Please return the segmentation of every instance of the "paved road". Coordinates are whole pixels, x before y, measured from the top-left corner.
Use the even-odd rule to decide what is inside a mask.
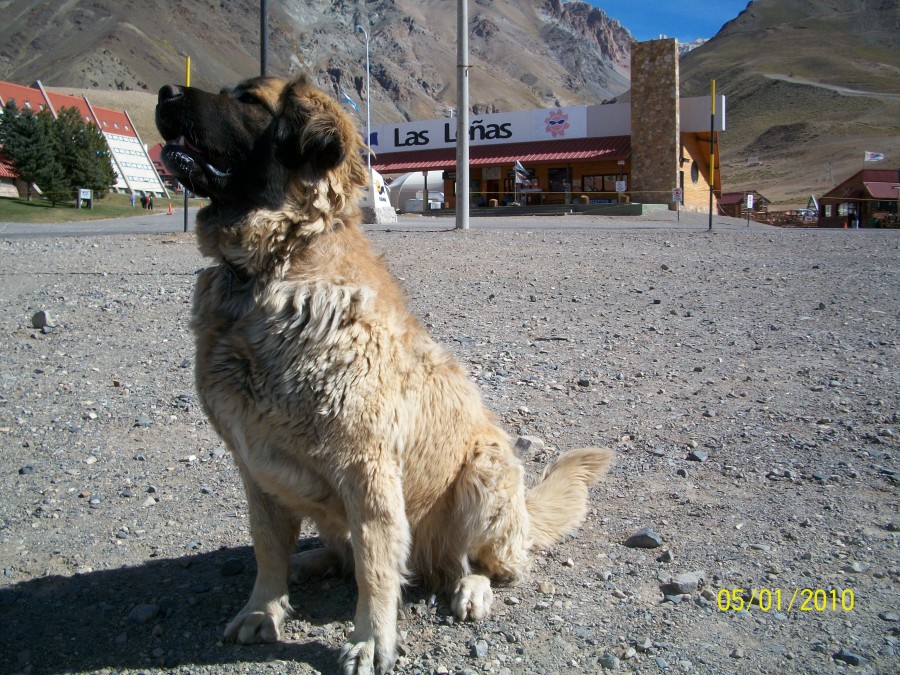
[[[170,217],[165,210],[122,218],[73,222],[49,223],[20,223],[0,222],[0,237],[6,238],[31,237],[36,238],[47,237],[90,236],[120,234],[159,234],[185,231],[183,209],[178,209]],[[189,208],[188,220],[189,229],[193,229],[194,220],[199,207]]]
[[[604,216],[577,214],[562,216],[474,217],[470,219],[470,229],[611,229],[664,229],[702,231],[708,230],[708,215],[703,213],[662,211],[649,211],[641,216]],[[116,219],[76,222],[31,224],[0,222],[0,238],[35,238],[81,236],[160,234],[184,232],[183,210],[177,210],[171,217],[165,211]],[[382,225],[367,225],[366,229],[374,231],[447,231],[455,229],[455,219],[451,216],[430,216],[402,215],[396,224]],[[746,220],[716,216],[712,228],[717,231],[747,229]],[[189,209],[188,228],[192,231],[198,207]],[[751,230],[765,230],[771,226],[755,223],[751,224]]]

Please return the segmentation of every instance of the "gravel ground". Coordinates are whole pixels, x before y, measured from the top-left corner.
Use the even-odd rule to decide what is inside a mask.
[[[552,551],[537,552],[530,581],[497,590],[493,619],[478,624],[454,624],[445,599],[411,587],[400,624],[403,646],[398,673],[595,673],[899,672],[900,660],[900,559],[898,555],[900,231],[783,230],[723,221],[712,234],[657,214],[652,221],[574,219],[505,221],[453,233],[451,221],[414,220],[371,235],[408,290],[411,305],[437,339],[458,355],[512,435],[522,436],[522,456],[531,477],[561,450],[603,443],[619,453],[613,473],[591,492],[591,512],[585,525]],[[356,592],[353,582],[335,578],[292,588],[296,614],[279,645],[237,646],[220,641],[224,625],[247,599],[255,571],[240,480],[234,465],[202,414],[193,387],[193,346],[187,323],[195,272],[204,265],[190,234],[0,239],[0,454],[0,673],[334,673],[337,653],[352,620]],[[36,329],[31,321],[38,310],[48,311],[52,326]],[[304,530],[300,548],[318,546],[314,531]]]

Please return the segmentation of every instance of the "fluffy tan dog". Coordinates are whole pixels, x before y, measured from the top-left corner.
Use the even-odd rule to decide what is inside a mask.
[[[521,462],[461,366],[431,339],[408,309],[401,289],[362,231],[357,203],[367,179],[359,132],[337,103],[303,79],[256,78],[217,94],[168,85],[160,90],[156,124],[168,142],[162,155],[168,168],[194,192],[212,199],[196,220],[200,250],[216,262],[199,276],[193,303],[197,388],[207,415],[232,452],[245,486],[258,574],[249,602],[226,627],[225,636],[239,642],[276,641],[289,608],[288,577],[302,518],[312,518],[327,547],[299,555],[298,566],[307,575],[335,566],[354,570],[359,593],[354,632],[339,655],[344,673],[385,673],[395,661],[397,611],[405,578],[412,575],[449,594],[453,613],[461,620],[488,617],[492,600],[490,579],[514,582],[527,573],[529,549],[549,546],[584,519],[589,486],[607,470],[613,454],[605,449],[582,449],[562,455],[526,493]]]

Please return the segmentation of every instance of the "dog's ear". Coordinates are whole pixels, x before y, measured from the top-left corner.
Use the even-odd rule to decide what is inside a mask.
[[[342,113],[326,95],[311,85],[306,78],[301,77],[286,86],[282,95],[281,111],[276,121],[275,134],[275,149],[277,161],[287,168],[299,171],[304,180],[314,181],[320,179],[325,173],[341,164],[345,159],[347,150],[346,123]]]

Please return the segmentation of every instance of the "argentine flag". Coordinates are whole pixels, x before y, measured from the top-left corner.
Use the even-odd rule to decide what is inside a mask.
[[[354,111],[358,111],[358,105],[342,88],[339,98],[340,102],[346,104],[351,107]]]

